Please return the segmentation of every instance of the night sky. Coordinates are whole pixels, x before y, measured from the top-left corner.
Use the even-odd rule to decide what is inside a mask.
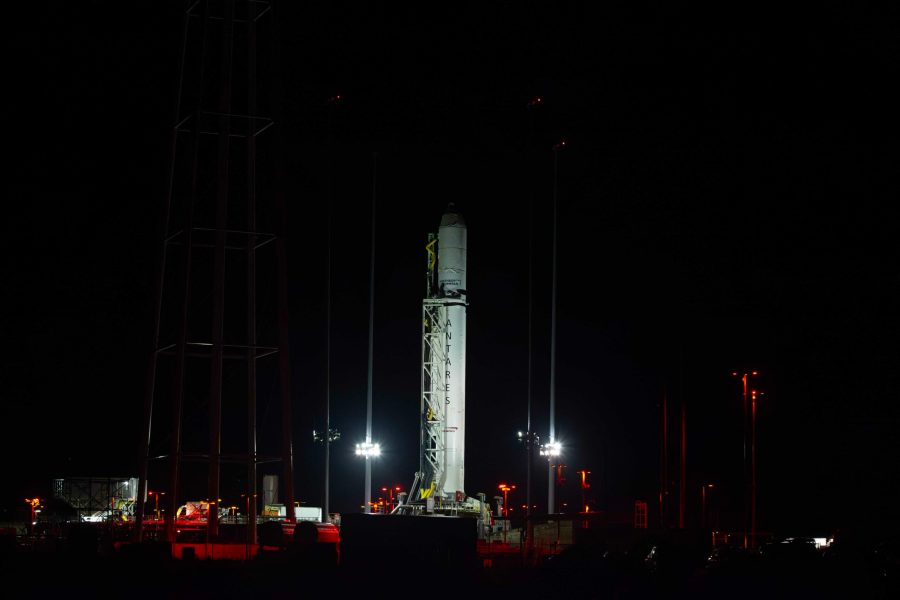
[[[449,201],[457,203],[469,226],[469,282],[466,491],[492,494],[501,480],[524,485],[524,455],[514,437],[526,420],[529,205],[534,213],[534,430],[546,436],[549,389],[553,144],[565,138],[559,161],[557,425],[569,471],[563,501],[576,502],[576,469],[591,469],[593,505],[615,512],[641,498],[653,505],[659,481],[660,402],[666,393],[673,411],[686,402],[688,522],[698,519],[700,484],[715,481],[723,523],[740,511],[741,387],[732,370],[759,369],[760,530],[827,530],[865,520],[895,519],[900,458],[900,253],[897,249],[897,36],[889,34],[891,15],[829,4],[808,12],[711,13],[617,5],[565,7],[549,2],[456,3],[435,14],[374,3],[328,2],[326,7],[277,6],[283,98],[280,108],[288,218],[290,325],[297,496],[312,506],[321,503],[322,449],[313,444],[311,430],[324,424],[327,214],[333,214],[332,422],[344,436],[333,448],[332,511],[351,512],[362,502],[363,467],[352,451],[365,429],[369,257],[373,151],[378,153],[376,252],[374,434],[386,451],[374,468],[373,484],[409,486],[418,463],[420,326],[425,242]],[[15,514],[25,496],[46,492],[50,478],[68,475],[136,475],[141,414],[154,322],[154,296],[171,149],[182,22],[181,4],[94,2],[21,6],[9,27],[8,156],[3,280],[2,443],[4,517]],[[546,507],[546,473],[536,477],[536,504]],[[277,396],[263,422],[263,434],[277,425]],[[676,428],[673,418],[670,475],[677,482]]]

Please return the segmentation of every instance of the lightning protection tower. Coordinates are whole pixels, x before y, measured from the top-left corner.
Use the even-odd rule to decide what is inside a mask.
[[[289,521],[294,519],[292,415],[288,353],[285,211],[280,172],[277,128],[273,127],[273,94],[257,93],[277,79],[277,34],[271,3],[257,0],[189,1],[185,13],[175,121],[172,133],[172,156],[158,275],[154,339],[150,357],[140,445],[140,472],[135,531],[137,539],[152,530],[169,541],[176,541],[177,509],[188,501],[208,502],[207,540],[219,539],[221,498],[234,503],[247,515],[247,541],[255,543],[258,479],[273,463],[281,463],[283,494]],[[151,511],[145,511],[148,483],[165,494],[164,520],[151,528]]]

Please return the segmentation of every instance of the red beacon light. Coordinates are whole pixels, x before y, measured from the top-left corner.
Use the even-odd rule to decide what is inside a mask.
[[[542,97],[538,96],[530,100],[527,105],[528,107],[532,107],[541,105],[543,101]]]
[[[565,140],[561,140],[553,146],[554,151],[555,150],[560,150],[565,148],[566,146],[566,142]]]

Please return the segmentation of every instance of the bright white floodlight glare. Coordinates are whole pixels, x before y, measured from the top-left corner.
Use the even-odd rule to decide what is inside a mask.
[[[541,456],[560,456],[562,447],[560,441],[555,441],[541,446],[540,453]]]
[[[377,443],[364,442],[356,444],[355,453],[357,456],[361,456],[367,459],[371,457],[376,457],[380,456],[380,445]]]

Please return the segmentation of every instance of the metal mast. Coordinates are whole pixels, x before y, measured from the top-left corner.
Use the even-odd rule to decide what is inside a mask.
[[[549,442],[551,450],[548,456],[549,460],[548,480],[548,514],[556,513],[556,503],[555,492],[556,482],[555,465],[553,465],[553,456],[558,456],[558,452],[554,453],[554,445],[558,443],[555,436],[556,388],[556,333],[557,325],[556,321],[557,309],[557,258],[558,170],[558,159],[559,151],[564,145],[563,141],[553,147],[554,164],[553,171],[553,221],[552,256],[551,307],[551,337],[550,360],[550,387],[549,410]]]
[[[369,308],[368,368],[366,423],[366,446],[372,445],[373,376],[374,362],[374,313],[375,267],[376,200],[377,166],[377,153],[373,153],[372,198],[371,225],[370,273]],[[365,456],[365,513],[371,512],[371,457]]]
[[[323,503],[324,517],[325,522],[331,522],[330,511],[330,449],[331,443],[338,440],[340,436],[339,432],[331,428],[331,344],[332,322],[332,279],[333,245],[333,222],[332,205],[334,197],[333,192],[333,182],[334,148],[332,132],[333,116],[333,109],[341,96],[335,95],[327,101],[327,126],[326,143],[328,158],[327,187],[327,226],[326,295],[326,332],[325,405],[325,429],[324,436],[320,439],[324,444],[325,448],[324,467],[324,499]]]
[[[528,225],[528,300],[527,323],[527,377],[526,430],[524,434],[524,440],[526,456],[526,523],[524,528],[526,543],[523,548],[529,556],[533,545],[533,523],[532,519],[533,503],[532,493],[533,487],[534,448],[540,442],[532,427],[533,387],[533,355],[534,269],[534,193],[533,188],[529,198]],[[533,167],[533,152],[532,148],[534,133],[535,109],[542,105],[543,99],[539,95],[529,101],[526,106],[528,113],[528,130],[525,143],[525,168],[530,171]]]

